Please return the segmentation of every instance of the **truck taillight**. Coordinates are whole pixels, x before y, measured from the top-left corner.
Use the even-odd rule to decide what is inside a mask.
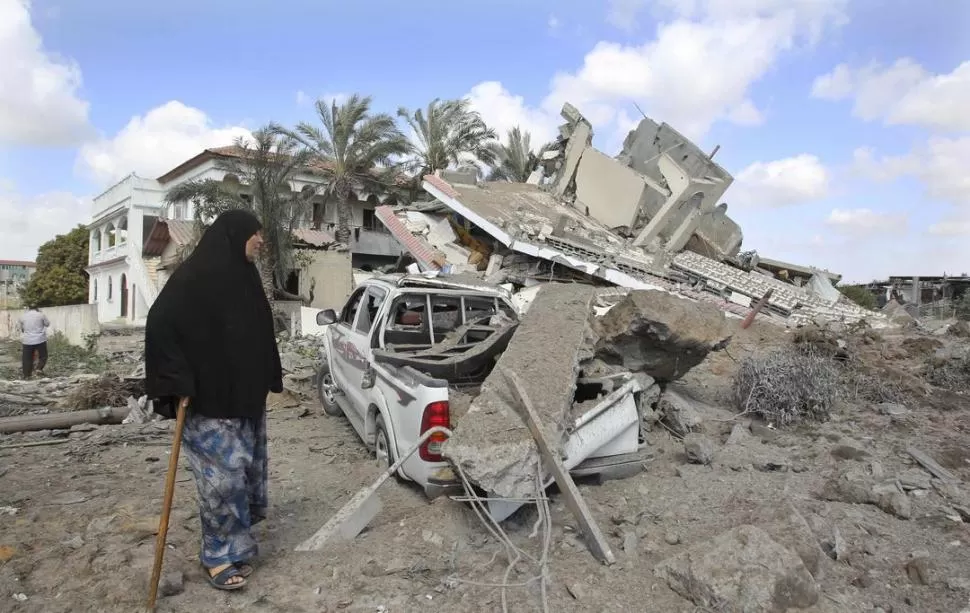
[[[432,402],[425,408],[422,418],[420,436],[433,427],[441,427],[450,428],[450,410],[448,401]],[[432,435],[419,449],[419,456],[423,461],[432,462],[442,462],[441,451],[442,445],[447,439],[447,435],[439,432]]]

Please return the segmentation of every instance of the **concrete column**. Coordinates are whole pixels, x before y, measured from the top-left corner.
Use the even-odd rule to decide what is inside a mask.
[[[642,247],[648,245],[660,236],[661,231],[667,227],[672,216],[678,209],[681,202],[680,194],[675,194],[670,196],[662,207],[638,235],[632,245]]]
[[[565,193],[576,172],[581,157],[586,148],[591,145],[592,131],[591,125],[584,120],[580,120],[574,128],[566,147],[563,164],[557,181],[554,187],[554,193],[561,198]]]
[[[665,203],[638,235],[634,241],[634,246],[647,246],[660,236],[670,223],[691,188],[691,183],[686,172],[668,155],[664,154],[658,160],[658,166],[667,184],[670,194]]]
[[[709,211],[702,206],[704,197],[704,193],[699,191],[693,194],[685,205],[691,209],[681,224],[671,235],[666,245],[666,250],[671,253],[679,251],[684,248],[699,224],[703,215]]]

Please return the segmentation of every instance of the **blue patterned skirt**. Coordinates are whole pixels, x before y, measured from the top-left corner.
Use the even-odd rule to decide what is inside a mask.
[[[258,554],[257,544],[251,533],[251,527],[266,517],[267,505],[267,446],[265,413],[257,418],[215,419],[189,413],[186,419],[183,435],[183,443],[197,486],[202,529],[201,562],[207,569],[226,564],[247,562]]]

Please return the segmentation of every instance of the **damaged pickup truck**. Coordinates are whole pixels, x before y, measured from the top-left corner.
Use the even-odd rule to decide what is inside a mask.
[[[481,409],[474,408],[498,363],[533,349],[520,346],[513,352],[516,331],[527,323],[558,326],[546,311],[558,308],[554,293],[538,309],[525,303],[519,313],[511,296],[499,287],[463,281],[454,276],[446,279],[396,275],[371,279],[356,289],[339,314],[332,310],[319,312],[316,322],[324,327],[323,364],[317,378],[320,400],[327,415],[345,414],[365,444],[374,451],[380,465],[386,468],[413,447],[426,431],[438,425],[453,430],[455,439],[478,449],[471,456],[488,460],[489,467],[477,466],[494,476],[500,474],[514,481],[519,472],[532,470],[529,466],[506,467],[509,462],[518,465],[518,459],[500,450],[505,443],[513,444],[528,431],[522,423],[494,424],[488,428],[501,439],[498,449],[476,427],[462,428],[474,414],[480,423]],[[627,371],[597,376],[590,373],[567,375],[561,386],[572,408],[564,418],[562,440],[555,445],[562,453],[562,464],[575,476],[625,476],[641,468],[641,393],[652,383]],[[433,436],[402,464],[398,475],[419,484],[431,498],[459,485],[453,466],[442,454],[445,436]],[[493,492],[488,509],[499,522],[521,506],[521,496],[509,497],[485,483],[472,481],[485,492]],[[490,413],[486,420],[509,418]]]
[[[386,469],[417,442],[425,431],[436,426],[451,428],[471,402],[466,390],[477,390],[494,365],[497,357],[504,351],[518,324],[517,313],[507,295],[495,287],[463,285],[416,276],[395,276],[374,278],[357,287],[339,314],[330,309],[317,313],[317,323],[325,326],[323,363],[317,377],[318,394],[327,415],[345,415],[363,441],[375,452],[379,464]],[[399,476],[417,483],[432,497],[457,484],[440,452],[444,436],[433,436],[401,465]]]

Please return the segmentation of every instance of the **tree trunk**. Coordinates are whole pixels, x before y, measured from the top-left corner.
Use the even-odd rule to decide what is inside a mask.
[[[338,201],[337,205],[338,221],[334,239],[349,246],[351,233],[352,213],[349,202],[350,191],[350,187],[345,181],[341,181],[336,191]]]
[[[270,258],[265,255],[259,259],[257,265],[263,289],[272,310],[275,304],[275,295],[274,266]]]

